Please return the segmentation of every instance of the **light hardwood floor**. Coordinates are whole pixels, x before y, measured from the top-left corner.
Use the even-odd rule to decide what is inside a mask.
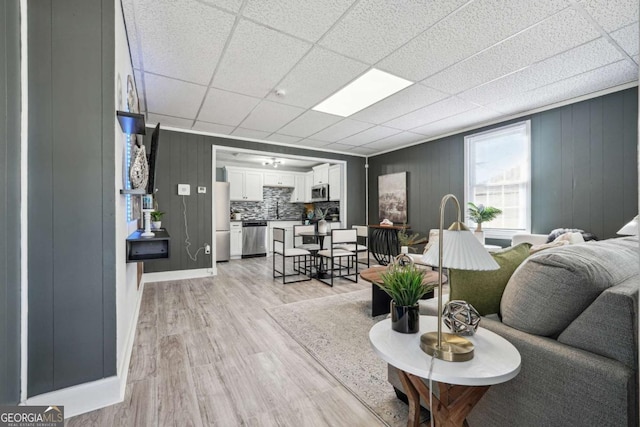
[[[373,426],[385,426],[379,419],[310,356],[265,312],[265,308],[303,300],[369,288],[370,284],[362,280],[357,284],[339,279],[332,288],[315,280],[285,285],[271,278],[271,258],[257,258],[218,264],[218,277],[210,278],[145,284],[124,402],[72,418],[65,423],[69,426]]]

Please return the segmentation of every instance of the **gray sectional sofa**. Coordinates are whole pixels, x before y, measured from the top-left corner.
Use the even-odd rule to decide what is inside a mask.
[[[522,358],[521,372],[515,379],[492,387],[467,417],[471,426],[610,426],[638,426],[638,290],[640,283],[640,253],[637,237],[624,237],[545,250],[528,257],[512,275],[502,296],[499,315],[483,317],[480,325],[506,338],[519,350]],[[402,388],[395,369],[389,366],[389,381],[401,392]],[[432,311],[423,314],[436,314]]]

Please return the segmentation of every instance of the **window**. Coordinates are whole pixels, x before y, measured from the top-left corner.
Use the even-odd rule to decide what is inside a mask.
[[[499,208],[503,212],[494,220],[481,225],[486,237],[507,239],[517,232],[530,232],[531,215],[530,154],[530,121],[526,121],[465,137],[465,201]],[[475,223],[467,218],[467,226],[475,227]]]

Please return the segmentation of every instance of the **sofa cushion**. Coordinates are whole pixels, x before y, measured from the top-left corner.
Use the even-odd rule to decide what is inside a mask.
[[[542,251],[529,257],[511,277],[504,291],[500,307],[503,322],[511,327],[536,335],[556,337],[594,301],[603,290],[616,285],[638,274],[639,265],[638,254],[638,242],[636,237],[587,242],[583,244],[563,246]]]
[[[486,271],[457,270],[449,269],[450,300],[463,300],[473,305],[481,315],[498,313],[503,291],[509,279],[518,266],[527,258],[531,245],[526,242],[521,244],[498,251],[491,254],[500,267],[498,270]]]
[[[618,285],[607,289],[560,334],[558,338],[559,342],[616,360],[633,369],[637,369],[638,363],[638,347],[637,343],[638,331],[637,321],[638,305],[639,276],[635,276]]]

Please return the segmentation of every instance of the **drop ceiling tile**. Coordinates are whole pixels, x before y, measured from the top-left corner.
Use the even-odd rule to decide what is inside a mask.
[[[332,143],[328,145],[323,147],[323,149],[337,151],[345,153],[351,153],[354,147],[350,145],[346,145],[338,143]]]
[[[613,39],[631,56],[637,55],[639,52],[639,41],[640,37],[639,32],[639,22],[634,23],[610,34]]]
[[[402,132],[402,133],[394,135],[388,137],[363,146],[359,148],[378,149],[376,150],[381,151],[400,147],[406,145],[419,142],[424,140],[426,138],[422,135],[417,134],[410,132]]]
[[[302,138],[285,135],[275,134],[273,134],[268,137],[265,139],[272,141],[291,144],[299,142]]]
[[[448,95],[443,93],[419,84],[414,84],[397,93],[390,96],[363,110],[352,115],[351,118],[366,122],[379,124],[394,118],[405,114],[448,97]]]
[[[299,145],[303,147],[311,147],[315,148],[322,147],[326,146],[330,144],[330,142],[323,141],[311,139],[306,138],[298,142],[298,146]]]
[[[352,135],[372,127],[373,125],[348,119],[343,119],[343,120],[317,133],[312,135],[312,139],[323,140],[329,142],[334,142]]]
[[[250,114],[241,124],[242,128],[259,130],[270,133],[274,132],[301,114],[304,110],[300,108],[263,100]]]
[[[593,28],[585,18],[573,9],[568,9],[544,22],[501,43],[469,59],[455,65],[423,81],[424,84],[450,93],[458,93],[516,71],[537,62],[601,36],[599,32]],[[567,32],[566,28],[573,28]]]
[[[196,115],[205,93],[207,87],[146,73],[145,72],[144,78],[147,95],[147,106],[150,113],[162,114],[171,116],[187,118],[195,118]]]
[[[311,1],[289,0],[249,0],[243,11],[243,15],[268,26],[313,42],[317,41],[350,6],[355,0],[317,0]]]
[[[235,92],[260,97],[264,97],[308,51],[311,45],[287,35],[242,19],[236,28],[214,79],[213,86]]]
[[[639,4],[638,0],[587,0],[581,3],[589,14],[608,32],[616,30],[638,20],[639,12]]]
[[[639,64],[640,62],[640,55],[635,55],[633,58],[633,60],[637,63],[635,64]]]
[[[450,97],[397,118],[389,121],[385,123],[386,126],[404,130],[408,130],[454,115],[476,108],[477,106],[461,99],[454,97]]]
[[[306,137],[318,132],[323,129],[343,119],[342,117],[320,112],[309,110],[277,131],[282,134],[302,137]]]
[[[256,139],[266,139],[270,132],[259,131],[250,129],[236,128],[230,135],[241,137]]]
[[[229,10],[235,13],[239,10],[242,4],[242,0],[196,0],[205,4],[214,6]]]
[[[440,120],[418,128],[412,129],[412,132],[419,133],[423,135],[432,137],[433,136],[441,135],[484,123],[497,118],[502,114],[480,107],[473,110],[470,110],[463,113]]]
[[[481,0],[472,2],[440,22],[381,61],[377,67],[413,81],[419,81],[440,71],[546,18],[568,6],[567,0],[508,1]]]
[[[292,70],[278,85],[278,89],[286,91],[282,98],[272,91],[268,96],[273,100],[291,105],[309,108],[314,106],[334,93],[365,72],[369,67],[363,63],[353,60],[319,47],[314,47]]]
[[[383,138],[400,133],[401,131],[399,130],[382,126],[376,126],[356,134],[343,139],[338,141],[341,144],[355,146],[360,146]]]
[[[486,105],[504,98],[508,98],[530,90],[586,72],[623,59],[623,55],[605,38],[600,38],[550,58],[519,71],[461,93],[459,96],[464,99],[481,104]]]
[[[233,15],[194,1],[184,0],[135,0],[135,20],[137,28],[137,36],[143,54],[139,64],[145,71],[206,85],[210,80],[226,41],[231,31],[235,19]]]
[[[160,123],[162,127],[175,127],[185,129],[191,129],[193,123],[193,119],[187,119],[169,116],[151,113],[147,115],[146,123],[154,126],[158,123]]]
[[[205,122],[201,121],[197,121],[193,127],[193,129],[205,132],[209,132],[219,134],[231,134],[236,127],[212,123]]]
[[[489,108],[507,113],[514,113],[531,110],[588,94],[638,80],[638,68],[626,59],[618,62],[540,88],[488,105]]]
[[[209,88],[205,101],[198,116],[199,120],[234,126],[239,125],[249,114],[261,100],[257,98],[225,91],[213,88]]]
[[[319,43],[324,46],[353,58],[372,64],[383,58],[466,2],[468,0],[433,0],[427,5],[424,0],[407,0],[400,3],[386,0],[362,0],[355,5]]]

